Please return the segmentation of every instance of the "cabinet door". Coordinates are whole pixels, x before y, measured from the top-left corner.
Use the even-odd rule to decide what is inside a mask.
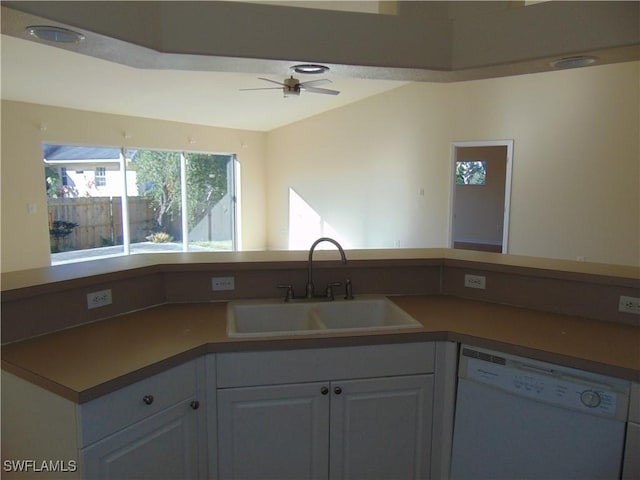
[[[330,468],[330,479],[420,479],[428,477],[430,458],[431,419],[433,386],[433,375],[408,376],[334,382],[331,387]]]
[[[625,480],[640,479],[640,455],[637,453],[640,452],[640,424],[628,423],[627,426],[627,430],[622,477]]]
[[[223,389],[218,390],[219,471],[221,479],[326,479],[328,475],[329,402],[328,383],[299,384]]]
[[[82,471],[83,478],[123,480],[128,479],[195,479],[204,477],[204,472],[199,472],[199,450],[203,451],[199,441],[198,428],[204,427],[203,409],[194,410],[191,400],[186,400],[99,441],[81,451],[80,467]]]

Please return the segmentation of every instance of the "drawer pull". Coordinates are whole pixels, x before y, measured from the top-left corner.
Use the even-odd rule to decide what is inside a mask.
[[[338,386],[336,388],[335,386],[334,392],[336,395],[340,395],[342,392],[342,388]]]
[[[327,395],[329,391],[329,389],[325,386],[324,385],[321,389],[321,394],[323,395]]]
[[[151,405],[154,401],[154,399],[153,395],[145,395],[143,398],[143,402],[147,405]]]
[[[199,401],[195,400],[193,401],[191,401],[190,405],[193,410],[197,410],[198,409],[200,405]]]

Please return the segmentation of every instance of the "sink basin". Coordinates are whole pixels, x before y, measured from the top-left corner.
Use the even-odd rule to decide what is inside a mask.
[[[227,333],[229,337],[250,337],[306,334],[310,331],[321,330],[326,328],[319,320],[312,310],[315,303],[285,303],[281,300],[249,300],[229,302],[227,312]]]
[[[385,297],[374,297],[368,298],[364,297],[360,299],[345,301],[337,301],[318,304],[314,310],[328,330],[372,330],[422,327],[421,323],[417,321],[392,302]]]
[[[227,333],[229,337],[238,337],[253,338],[273,336],[304,335],[351,331],[364,331],[387,330],[406,328],[418,328],[423,326],[384,296],[360,296],[353,300],[337,300],[329,302],[317,301],[292,302],[286,303],[281,300],[257,300],[233,301],[228,304],[228,314]]]

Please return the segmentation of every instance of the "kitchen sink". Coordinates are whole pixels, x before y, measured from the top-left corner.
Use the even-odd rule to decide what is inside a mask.
[[[414,319],[395,304],[385,297],[376,296],[369,298],[365,297],[353,300],[328,302],[319,304],[315,307],[315,311],[328,330],[372,330],[422,327],[422,324]]]
[[[418,328],[423,326],[384,296],[362,296],[352,300],[318,301],[285,302],[281,300],[251,300],[233,301],[228,304],[227,319],[227,333],[229,337],[255,338],[273,336],[304,335],[351,331],[363,331],[390,330],[406,328]]]
[[[228,304],[227,315],[227,334],[231,337],[252,337],[285,335],[306,334],[311,331],[327,329],[312,310],[316,303],[285,303],[281,300],[248,300],[246,301],[233,301]]]

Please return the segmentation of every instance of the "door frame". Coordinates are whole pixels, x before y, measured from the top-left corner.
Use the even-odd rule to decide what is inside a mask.
[[[459,141],[451,143],[450,174],[450,188],[449,235],[448,248],[454,248],[454,226],[456,174],[455,169],[458,148],[471,147],[481,147],[502,146],[506,146],[506,168],[505,185],[504,208],[502,250],[502,254],[508,253],[509,224],[510,220],[510,204],[512,173],[513,153],[513,140],[490,140],[486,141]]]

